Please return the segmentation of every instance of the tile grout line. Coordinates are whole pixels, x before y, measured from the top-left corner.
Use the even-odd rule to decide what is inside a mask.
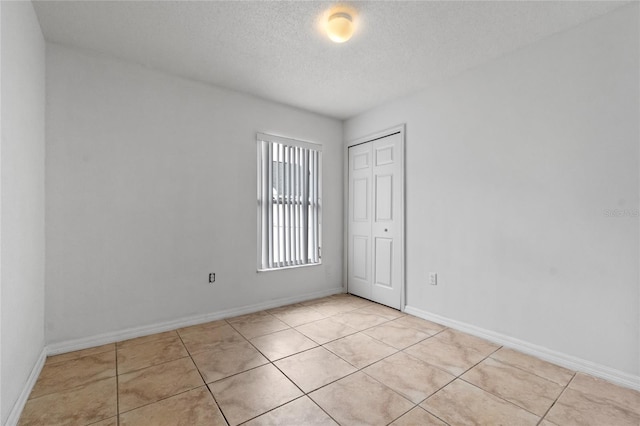
[[[174,330],[169,330],[153,334],[147,335],[125,340],[113,342],[117,349],[126,349],[144,344],[146,344],[163,340],[173,337],[169,335],[161,337],[157,337],[152,339],[148,339],[152,336],[163,334],[169,334],[173,333],[177,334],[177,329],[172,329]],[[147,341],[143,341],[136,343],[131,343],[132,341],[140,339],[145,339],[146,337]],[[125,342],[130,342],[123,347],[122,344],[127,343]]]
[[[442,330],[432,335],[428,335],[424,338],[403,348],[398,348],[389,344],[385,342],[380,339],[370,335],[365,332],[367,330],[378,327],[379,326],[375,326],[364,330],[362,331],[368,336],[378,341],[394,348],[398,350],[399,351],[404,351],[404,350],[421,343],[439,334],[445,330]],[[380,326],[388,324],[389,322],[396,321],[394,320],[390,320],[386,323],[380,324]],[[414,328],[411,329],[425,334],[427,334],[422,331]]]
[[[392,356],[396,355],[403,351],[382,342],[380,342],[396,350],[397,351],[373,362],[365,366],[360,368],[354,365],[339,355],[321,345],[325,349],[355,368],[355,371],[333,381],[325,384],[314,390],[308,393],[315,392],[336,382],[358,373],[361,373],[375,381],[393,393],[399,396],[413,405],[411,408],[388,423],[389,425],[412,410],[420,406],[418,405],[428,398],[428,397],[418,403],[415,403],[402,395],[381,381],[364,371],[367,368]],[[429,396],[431,396],[456,379],[454,376],[454,379],[443,386]],[[350,336],[345,336],[326,343],[330,343]],[[316,401],[309,397],[317,405],[322,409],[322,408]],[[340,424],[337,420],[336,423]],[[364,331],[360,331],[359,333]]]
[[[445,425],[450,426],[450,423],[446,421],[445,420],[434,413],[425,408],[418,405],[419,408],[423,409],[428,413],[439,420],[445,424]],[[422,404],[424,401],[423,401],[419,404]],[[443,389],[441,388],[438,392]],[[433,396],[433,394],[429,396]],[[451,383],[450,381],[449,385]],[[426,397],[425,402],[427,398]],[[446,386],[449,384],[445,385]]]
[[[268,357],[253,344],[253,342],[241,333],[233,324],[226,319],[224,319],[227,324],[235,331],[258,352],[267,359],[267,363],[260,366],[254,367],[232,375],[222,378],[210,383],[214,383],[218,381],[224,380],[230,377],[236,376],[249,371],[256,369],[265,365],[271,364],[279,371],[295,386],[303,393],[299,397],[273,408],[255,417],[254,418],[259,417],[265,414],[283,406],[289,403],[305,396],[307,397],[322,410],[326,414],[335,421],[335,419],[321,407],[311,398],[309,396],[309,394],[332,384],[340,380],[350,376],[359,372],[361,372],[379,383],[383,386],[404,399],[407,399],[396,392],[383,383],[379,381],[362,370],[372,365],[396,354],[403,351],[380,341],[380,343],[384,344],[394,349],[395,352],[386,356],[367,365],[361,368],[358,367],[352,364],[344,358],[324,346],[328,344],[354,335],[360,333],[362,333],[371,338],[377,341],[379,341],[373,337],[366,334],[365,331],[378,326],[392,322],[403,317],[401,317],[388,320],[384,322],[361,330],[357,330],[353,333],[333,339],[321,344],[316,341],[314,341],[318,346],[311,348],[280,358],[276,360],[272,360]],[[325,384],[316,389],[315,389],[308,393],[305,392],[292,380],[281,370],[275,365],[275,362],[313,349],[319,348],[320,346],[348,364],[353,366],[357,370],[347,375]],[[188,355],[191,359],[195,366],[204,383],[204,386],[206,386],[210,393],[212,392],[205,380],[197,365],[193,359],[193,354],[187,350],[186,350]],[[290,326],[285,323],[288,327],[288,328],[253,337],[256,338],[273,334],[285,330],[292,329],[300,333],[306,337],[309,338],[309,337],[305,335],[294,327]],[[344,313],[353,312],[359,309],[367,308],[365,307],[361,307],[349,311],[341,312],[328,316],[322,319],[331,318]],[[421,341],[421,342],[435,336],[441,333],[447,329],[446,327],[434,334],[429,336]],[[175,329],[176,334],[185,348],[186,349],[186,345],[182,339],[182,335]],[[221,413],[227,422],[228,424],[228,421],[221,408],[218,404],[213,395],[212,396]],[[407,412],[410,411],[419,405],[419,403],[414,405],[413,401],[407,400],[414,406],[409,410]],[[263,311],[267,314],[277,319],[277,317],[269,312]],[[481,361],[474,365],[470,369],[474,367],[485,359],[491,355],[491,353]],[[418,329],[410,326],[408,328],[415,330],[422,331]],[[160,400],[154,402],[158,402],[168,398],[164,398]],[[252,420],[252,418],[244,422],[245,423]],[[382,318],[384,318],[375,314],[371,314]],[[339,321],[337,321],[344,325],[348,325]],[[132,370],[132,372],[141,370],[142,368],[138,370]],[[185,392],[182,392],[175,395],[178,395]],[[159,365],[164,363],[154,364]],[[187,357],[177,358],[180,359]],[[402,415],[406,414],[405,411]],[[420,342],[416,342],[416,344],[420,343]],[[150,405],[151,403],[144,405]],[[496,351],[500,349],[499,347]],[[323,320],[321,319],[316,321]],[[285,321],[279,320],[283,322]]]
[[[491,352],[487,355],[483,357],[480,361],[476,363],[464,371],[459,375],[456,377],[460,378],[465,374],[483,362],[487,359],[493,354],[502,348],[504,346],[499,346],[499,347]]]
[[[227,425],[227,426],[231,424],[230,423],[220,406],[218,402],[212,392],[208,385],[205,385],[209,394],[210,394],[222,416]]]
[[[112,349],[106,349],[106,350],[94,353],[84,355],[80,355],[76,357],[60,361],[47,361],[47,364],[51,365],[55,365],[61,363],[73,361],[76,361],[85,357],[101,355],[110,351]],[[88,349],[83,349],[75,351],[60,354],[46,357],[48,359],[58,356],[65,355],[76,352],[80,352],[85,351],[93,348],[86,348]],[[114,345],[115,348],[115,342],[107,345]]]
[[[387,423],[387,426],[391,425],[393,423],[410,412],[418,407],[418,405],[414,405],[414,406],[405,412],[404,412],[398,416]]]
[[[191,353],[187,348],[179,332],[176,329],[176,333],[180,341],[192,362],[196,370],[200,376],[206,388],[208,393],[210,394],[220,413],[223,417],[228,426],[230,424],[227,418],[215,397],[212,392],[200,370]],[[228,321],[224,321],[228,324]]]
[[[262,366],[270,364],[275,368],[303,394],[300,396],[282,404],[243,422],[242,424],[246,423],[254,419],[264,415],[296,400],[306,397],[322,410],[325,414],[339,425],[339,423],[314,400],[309,395],[309,393],[313,392],[319,389],[319,388],[307,393],[283,371],[275,364],[276,361],[297,355],[298,354],[322,347],[324,346],[292,327],[289,328],[296,331],[312,341],[319,346],[317,346],[304,350],[276,360],[272,360],[258,348],[248,339],[243,335],[244,338],[263,356],[268,360],[268,364],[263,364]],[[333,381],[322,386],[323,387],[335,382]],[[263,336],[257,336],[253,338],[262,337]],[[241,372],[236,374],[241,374],[245,372]],[[237,329],[236,331],[242,335]],[[352,374],[358,371],[357,369],[356,371],[350,374]],[[225,380],[225,378],[219,380]],[[255,368],[262,367],[260,366]],[[341,378],[336,380],[340,380]]]
[[[481,360],[470,367],[459,375],[455,375],[454,374],[455,378],[437,391],[432,394],[419,404],[422,403],[435,394],[457,380],[460,380],[481,390],[507,403],[523,410],[539,418],[538,424],[544,417],[532,412],[525,408],[487,390],[477,385],[466,380],[462,376],[480,364],[484,361],[489,358],[498,351],[504,347],[502,345],[496,349],[486,356]],[[448,373],[451,374],[451,372],[449,372],[425,361],[422,361],[432,366]],[[547,412],[548,412],[555,403],[560,396],[558,396]],[[434,414],[427,410],[430,414]],[[563,390],[560,395],[565,391]],[[410,356],[410,354],[406,354]]]
[[[576,373],[575,371],[572,377],[563,388],[559,395],[557,396],[551,405],[540,419],[538,423],[538,425],[542,422],[556,404],[561,397],[569,387],[577,375],[577,371]]]
[[[96,383],[102,381],[106,381],[117,376],[108,376],[110,377],[105,377],[89,381],[85,383],[68,388],[55,391],[44,394],[34,398],[29,398],[28,401],[37,400],[44,397],[48,397],[55,394],[69,392],[77,390]]]
[[[244,425],[249,422],[255,419],[273,411],[281,407],[297,400],[306,396],[307,395],[303,394],[291,400],[272,408],[265,412],[257,415],[246,420],[245,420],[238,424],[238,426]]]
[[[297,331],[317,344],[319,346],[302,351],[290,355],[276,360],[272,360],[263,353],[248,339],[244,336],[247,341],[259,352],[279,371],[293,384],[302,392],[301,396],[271,409],[250,419],[243,423],[243,424],[283,406],[298,399],[306,396],[328,416],[339,425],[340,423],[335,419],[311,397],[310,398],[309,394],[317,391],[338,381],[355,374],[361,372],[379,383],[383,386],[389,389],[393,393],[397,394],[394,390],[365,373],[363,369],[373,364],[398,353],[401,351],[383,342],[379,342],[393,348],[396,352],[365,366],[360,368],[352,364],[344,358],[325,347],[325,345],[354,335],[360,333],[362,333],[376,340],[375,338],[367,335],[364,331],[387,323],[399,318],[388,320],[375,314],[371,314],[386,320],[384,322],[361,330],[357,330],[353,333],[330,340],[322,344],[314,340],[294,327],[290,328]],[[348,364],[355,368],[355,371],[321,386],[307,393],[301,388],[284,372],[275,364],[276,361],[297,355],[297,354],[312,350],[312,349],[323,348]],[[325,319],[331,318],[344,313],[353,312],[364,307],[358,308],[348,311],[335,313],[324,318],[317,320],[318,321]],[[417,406],[415,403],[414,405],[409,411]],[[348,326],[348,325],[342,322],[338,321],[342,324]],[[413,404],[413,401],[406,400],[408,401]],[[315,320],[309,323],[317,322]],[[260,335],[253,338],[261,337]],[[405,399],[403,396],[398,394],[401,397]],[[240,331],[236,330],[241,335]],[[402,414],[403,416],[406,412]]]
[[[211,390],[208,387],[206,382],[193,358],[193,354],[187,350],[182,335],[178,332],[178,328],[174,330],[170,330],[167,332],[173,332],[173,336],[168,336],[150,339],[146,341],[143,341],[122,347],[123,346],[118,344],[126,341],[117,342],[113,342],[113,346],[112,350],[114,351],[115,363],[116,392],[116,415],[115,415],[117,424],[121,423],[120,422],[120,415],[146,406],[151,405],[156,403],[190,391],[199,388],[200,386],[180,392],[174,394],[140,406],[128,410],[121,413],[121,409],[119,403],[119,376],[122,375],[136,372],[152,367],[164,364],[186,358],[188,356],[192,362],[203,382],[203,386],[206,386],[211,394]],[[122,349],[124,350],[148,343],[153,343],[167,339],[171,339],[175,336],[177,336],[183,347],[186,351],[187,355],[180,357],[171,360],[150,365],[133,370],[123,373],[120,371],[118,355],[119,350]],[[109,350],[105,350],[100,352],[89,354],[75,358],[58,362],[71,362],[86,357],[97,356],[109,352]],[[231,323],[225,319],[223,319],[233,330],[241,335],[243,339],[256,349],[260,354],[261,352],[254,346],[252,342],[248,339],[234,327],[232,323]],[[347,311],[342,312],[338,312],[327,317],[326,318],[332,317],[343,313],[356,311],[356,310],[364,308],[364,306],[359,306],[361,307],[352,308]],[[272,361],[266,356],[267,364],[271,364],[279,370],[275,363],[276,360]],[[88,383],[87,383],[65,390],[65,391],[83,387],[87,385]],[[299,331],[283,322],[283,323],[289,327],[284,330],[292,329],[300,333]],[[265,312],[265,316],[270,315],[274,318],[279,319],[269,312],[263,311]],[[319,347],[323,346],[315,341],[316,347],[307,349],[310,350]],[[348,336],[343,336],[341,337],[324,343],[329,343],[333,341]],[[300,390],[304,396],[308,396],[308,393],[306,393],[300,389]],[[286,378],[292,382],[294,386],[299,387],[285,375]],[[364,331],[365,330],[356,330],[354,334]],[[89,382],[90,383],[99,381],[104,379],[100,379]],[[283,330],[279,330],[268,334],[272,334]],[[291,356],[296,355],[299,351],[294,354],[289,355]],[[106,419],[101,419],[103,420],[98,420],[99,423]],[[331,419],[332,417],[328,413],[327,414]],[[220,410],[223,416],[224,418],[224,413]],[[43,397],[49,395],[42,395]],[[215,397],[212,396],[216,402]],[[146,337],[145,335],[140,337]],[[133,338],[128,340],[134,340]],[[361,371],[357,370],[354,372]],[[57,364],[57,362],[52,364]],[[323,316],[326,314],[322,314]],[[282,359],[287,357],[283,357]],[[314,403],[316,402],[312,400]],[[226,422],[226,416],[225,419]]]
[[[458,379],[472,386],[476,387],[476,388],[493,396],[513,406],[525,411],[530,414],[534,416],[539,418],[538,423],[544,418],[528,409],[506,399],[494,393],[466,380],[459,376]]]
[[[159,366],[162,365],[180,360],[190,357],[190,355],[185,355],[177,358],[148,365],[144,367],[138,368],[134,370],[127,371],[121,374],[122,375],[127,375],[133,373],[139,372],[146,369]]]
[[[139,409],[145,407],[161,402],[179,395],[181,395],[203,387],[207,387],[206,383],[205,385],[197,386],[197,387],[182,391],[159,399],[151,402],[146,403],[137,407],[124,411],[120,414],[125,414]]]
[[[280,372],[290,382],[299,389],[302,395],[290,401],[284,403],[267,411],[256,416],[242,423],[243,424],[277,409],[298,399],[305,397],[309,398],[312,402],[322,410],[325,414],[339,425],[340,423],[335,419],[323,408],[314,400],[309,395],[309,394],[345,378],[354,374],[361,372],[366,375],[362,370],[363,369],[355,366],[337,354],[336,354],[329,349],[324,347],[324,345],[356,334],[364,331],[365,330],[357,331],[354,333],[331,340],[322,344],[312,339],[300,331],[295,329],[294,327],[289,327],[292,329],[303,335],[307,338],[311,340],[318,345],[313,348],[311,348],[280,358],[276,360],[272,360],[268,357],[248,339],[243,335],[244,338],[260,353],[266,358],[268,362]],[[328,351],[348,364],[353,366],[356,370],[346,375],[335,380],[325,384],[307,393],[294,381],[283,371],[274,363],[277,361],[297,355],[317,348],[322,348]],[[322,319],[330,318],[337,315],[339,315],[342,313],[337,313]],[[391,356],[399,352],[397,349],[394,353],[387,356]],[[352,311],[348,311],[349,313],[361,308],[357,308]],[[388,322],[388,320],[383,323],[379,324],[380,325]],[[242,335],[240,331],[236,330],[236,331]],[[253,338],[263,337],[261,336],[257,336]],[[245,372],[241,372],[236,374],[241,374]],[[278,333],[277,332],[270,333],[268,334]],[[370,364],[362,368],[368,367]],[[376,326],[373,326],[366,329],[368,329]],[[225,380],[225,378],[219,380]],[[391,391],[396,392],[392,390],[392,388]]]
[[[344,379],[357,373],[361,373],[377,382],[402,398],[414,405],[410,409],[403,413],[391,422],[389,424],[396,420],[415,408],[417,405],[383,383],[366,373],[364,369],[372,365],[397,354],[402,351],[377,339],[365,333],[366,330],[391,322],[399,318],[395,318],[373,326],[366,328],[355,333],[332,340],[321,345],[320,346],[356,369],[355,371],[313,390],[312,392],[317,391],[338,381]],[[354,335],[360,333],[361,333],[379,342],[396,350],[395,352],[386,356],[363,367],[359,368],[348,361],[338,354],[325,347],[325,345]],[[314,400],[309,395],[309,398],[337,423],[340,424],[337,420],[332,417]],[[373,315],[380,317],[380,315],[372,314]]]
[[[26,401],[35,400],[55,394],[63,392],[68,392],[82,388],[97,382],[105,380],[110,379],[117,376],[117,361],[116,364],[116,376],[111,376],[94,379],[72,386],[68,388],[60,389],[42,394],[36,397],[32,397],[33,388]],[[53,366],[58,364],[72,362],[76,362],[84,358],[100,356],[105,354],[110,351],[108,350],[101,352],[82,356],[62,361],[55,362],[48,365]],[[47,363],[45,358],[45,364],[43,364],[43,370]],[[38,376],[38,380],[41,378]],[[42,372],[39,374],[42,375]]]
[[[491,395],[519,408],[539,418],[538,424],[542,421],[548,412],[555,404],[566,388],[568,388],[569,384],[575,376],[575,373],[572,378],[563,389],[563,391],[553,401],[550,407],[546,410],[544,415],[541,416],[522,406],[508,400],[503,397],[492,392],[463,378],[462,376],[489,358],[498,351],[503,348],[503,345],[484,358],[479,362],[462,373],[458,376],[456,378],[481,390],[490,394]],[[522,371],[528,372],[528,371],[520,369]],[[547,379],[549,382],[556,383],[551,381]],[[494,357],[490,359],[495,360]]]
[[[306,397],[331,419],[338,425],[340,425],[341,424],[322,407],[312,398],[307,394],[305,394]]]
[[[245,336],[229,322],[227,321],[230,326],[239,334],[259,353],[267,360],[267,363],[239,372],[210,383],[213,383],[227,379],[270,364],[286,377],[302,394],[298,397],[284,403],[262,413],[241,423],[244,424],[256,418],[266,414],[296,400],[307,396],[313,403],[317,405],[308,395],[275,364],[275,362],[322,346],[319,343],[310,338],[269,312],[263,311],[279,320],[287,325],[287,329],[272,332],[262,335],[253,337],[253,339],[277,333],[278,332],[292,329],[314,342],[317,346],[280,358],[276,360],[272,360],[256,346]],[[324,412],[335,421],[326,411]],[[225,415],[225,420],[229,425],[229,423]],[[221,406],[219,407],[221,412],[222,412]],[[322,407],[318,407],[323,410]],[[209,390],[211,392],[210,387]]]
[[[143,370],[147,368],[153,367],[180,360],[187,358],[191,358],[192,361],[196,370],[203,380],[203,385],[179,392],[139,406],[123,412],[121,413],[123,414],[166,400],[171,398],[194,390],[202,387],[206,387],[210,393],[208,386],[192,358],[185,346],[185,349],[189,355],[180,357],[172,360],[159,363],[155,364],[135,370],[122,374],[127,374]],[[183,345],[184,346],[182,339],[178,333],[177,333]],[[215,399],[212,394],[212,396],[217,406],[217,402]]]
[[[496,351],[489,356],[492,360],[509,367],[515,368],[521,371],[528,373],[537,377],[558,385],[565,388],[568,384],[572,380],[576,373],[577,372],[567,369],[566,370],[572,372],[572,377],[567,384],[567,385],[563,385],[557,382],[546,377],[541,376],[535,372],[507,362],[493,357],[493,356],[497,351]],[[503,345],[500,349],[506,348]],[[556,364],[550,363],[549,364],[556,366]],[[547,361],[541,360],[545,362]],[[560,367],[563,368],[565,367]]]
[[[422,341],[415,344],[411,345],[404,349],[399,350],[412,358],[419,360],[441,371],[453,376],[457,379],[467,372],[475,367],[482,362],[488,358],[497,351],[503,347],[501,346],[492,352],[488,355],[487,355],[479,361],[458,375],[449,371],[444,368],[437,365],[431,363],[415,356],[405,352],[407,348],[408,349],[426,341],[435,336],[445,331],[445,329],[434,335],[424,339]]]
[[[491,395],[512,405],[522,409],[536,416],[537,417],[541,417],[534,413],[533,413],[527,409],[507,400],[502,397],[491,392],[475,384],[468,381],[462,377],[465,374],[480,364],[503,347],[502,345],[496,349],[486,356],[481,360],[461,373],[460,375],[456,376],[456,380],[460,380],[481,390]]]

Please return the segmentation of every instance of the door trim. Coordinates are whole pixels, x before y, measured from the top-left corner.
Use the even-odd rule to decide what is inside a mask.
[[[398,133],[400,134],[400,149],[401,153],[400,158],[401,171],[400,192],[400,211],[401,231],[400,235],[401,279],[401,293],[400,310],[404,313],[406,306],[406,292],[405,271],[406,267],[405,256],[405,151],[405,123],[346,142],[344,148],[343,174],[344,178],[344,203],[343,226],[345,231],[343,234],[343,281],[345,284],[345,291],[349,291],[348,273],[349,231],[349,148],[358,145],[369,142]]]

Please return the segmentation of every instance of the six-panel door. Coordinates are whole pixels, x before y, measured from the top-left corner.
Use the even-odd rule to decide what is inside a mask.
[[[348,292],[400,310],[401,301],[401,255],[402,233],[400,216],[402,165],[400,159],[400,133],[392,135],[349,148],[348,271]]]

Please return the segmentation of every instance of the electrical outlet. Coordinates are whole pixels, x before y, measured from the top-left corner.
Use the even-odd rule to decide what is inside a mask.
[[[432,285],[437,285],[437,273],[433,272],[429,272],[429,284]]]
[[[210,273],[209,276],[209,283],[214,283],[215,281],[215,273]]]

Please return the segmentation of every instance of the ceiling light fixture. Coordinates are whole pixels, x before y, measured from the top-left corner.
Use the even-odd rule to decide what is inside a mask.
[[[341,43],[348,41],[352,37],[354,30],[353,18],[351,14],[344,12],[336,12],[329,16],[326,28],[328,37],[334,42]]]

